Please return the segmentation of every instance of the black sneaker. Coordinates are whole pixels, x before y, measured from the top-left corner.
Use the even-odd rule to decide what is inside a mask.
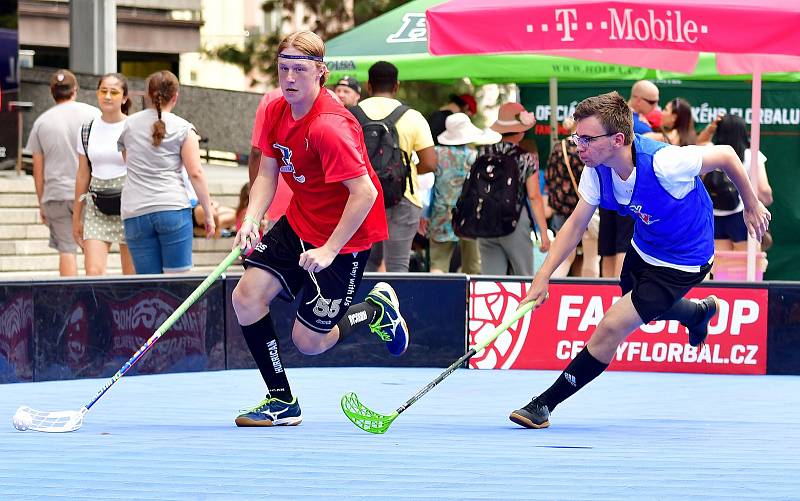
[[[694,347],[699,346],[705,342],[708,334],[708,325],[711,319],[715,316],[719,309],[719,301],[717,297],[713,295],[711,295],[700,301],[699,305],[704,312],[704,314],[700,322],[692,326],[688,326],[688,332],[689,344]]]
[[[513,411],[509,416],[510,420],[519,425],[528,428],[532,428],[536,429],[550,427],[549,419],[550,413],[547,406],[535,398],[521,409]]]

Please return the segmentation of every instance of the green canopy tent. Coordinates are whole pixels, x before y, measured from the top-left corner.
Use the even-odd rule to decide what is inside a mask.
[[[690,75],[670,72],[551,56],[519,54],[509,55],[432,56],[428,51],[425,9],[444,2],[441,0],[413,0],[399,7],[336,37],[326,42],[326,63],[331,73],[330,82],[349,74],[366,83],[368,68],[377,60],[387,60],[397,66],[402,80],[451,83],[467,76],[474,85],[490,83],[543,83],[555,78],[561,81],[593,81],[650,79],[661,80],[746,80],[748,75],[722,76],[717,73],[713,54],[702,54],[694,73]],[[763,75],[763,81],[800,82],[799,73],[773,73]]]

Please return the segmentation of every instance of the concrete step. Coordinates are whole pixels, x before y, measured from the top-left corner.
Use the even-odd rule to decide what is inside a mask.
[[[46,255],[39,255],[34,257],[22,255],[0,256],[0,272],[19,271],[47,271],[58,270],[59,264],[59,257],[57,253]],[[77,255],[79,269],[83,270],[83,255],[79,254]],[[116,266],[119,267],[118,257],[114,256]],[[111,260],[112,256],[107,258]]]
[[[39,272],[44,273],[58,270],[58,252],[48,246],[49,240],[45,239],[33,239],[31,240],[7,241],[0,241],[0,273],[11,272]],[[222,261],[229,254],[234,239],[210,239],[194,238],[193,243],[193,261],[195,265],[212,269]],[[107,259],[107,266],[109,270],[120,270],[119,253],[118,245],[113,244]],[[78,268],[83,272],[83,255],[78,251]]]
[[[30,255],[53,254],[57,252],[55,250],[50,248],[48,239],[23,239],[21,240],[0,240],[0,255]]]
[[[208,181],[209,192],[213,198],[217,198],[220,196],[234,196],[238,199],[243,183],[236,180],[226,181],[216,180]]]
[[[56,250],[49,247],[49,238],[39,238],[37,239],[0,240],[0,256],[27,255],[40,255],[57,254]],[[193,241],[193,252],[198,253],[205,253],[207,252],[227,254],[231,250],[233,243],[233,238],[224,238],[207,240],[203,238],[195,238]],[[119,246],[113,243],[110,250],[111,255],[119,252]]]
[[[40,222],[39,208],[4,208],[0,207],[0,221],[5,225],[24,225],[41,223]]]
[[[19,207],[32,208],[38,208],[39,205],[37,197],[32,189],[30,193],[0,193],[0,207],[13,208]]]
[[[212,199],[218,202],[223,206],[226,206],[234,209],[238,208],[239,198],[238,192],[236,195],[220,194],[216,194],[212,193],[211,196]]]
[[[205,252],[199,253],[195,252],[193,255],[193,264],[196,266],[204,266],[213,268],[220,264],[227,256],[230,252],[230,250],[226,251],[218,252]]]
[[[49,229],[44,225],[40,223],[38,224],[0,224],[0,240],[38,239],[49,239]]]
[[[203,238],[194,238],[193,243],[193,252],[221,252],[228,253],[232,248],[234,239],[232,238],[207,239]]]
[[[0,177],[0,193],[35,193],[35,187],[33,177],[29,175],[18,176],[15,174],[8,174],[10,175]]]
[[[40,274],[45,277],[54,270],[57,274],[59,263],[59,256],[54,251],[52,254],[32,255],[0,255],[0,273],[15,272],[31,272],[31,275]],[[229,251],[199,252],[193,252],[193,262],[196,267],[212,270],[229,255]],[[113,252],[107,256],[107,270],[120,270],[119,253]],[[84,257],[81,253],[77,257],[79,271],[83,275],[84,267]]]
[[[38,280],[58,278],[60,274],[56,268],[52,270],[22,271],[17,271],[3,272],[0,276],[0,280],[7,280],[11,279],[16,280]],[[189,274],[206,276],[210,274],[219,263],[213,265],[203,266],[195,265]],[[115,267],[109,267],[105,276],[123,276],[121,269],[117,261]],[[234,265],[228,270],[232,272],[239,272],[243,271],[241,267]],[[84,271],[79,269],[79,276],[84,276]]]

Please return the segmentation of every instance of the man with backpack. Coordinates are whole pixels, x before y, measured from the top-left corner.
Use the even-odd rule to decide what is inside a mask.
[[[519,146],[524,135],[535,123],[534,117],[520,103],[505,103],[500,107],[497,120],[490,128],[503,136],[499,143],[481,148],[463,188],[453,214],[453,226],[456,234],[463,237],[478,239],[481,258],[481,270],[483,275],[506,275],[509,267],[514,275],[529,276],[533,274],[533,242],[531,236],[531,219],[535,220],[541,234],[540,250],[546,253],[550,245],[544,211],[544,204],[539,186],[538,163],[536,157]]]
[[[374,244],[365,271],[377,271],[383,260],[387,272],[408,272],[411,246],[414,236],[417,232],[422,211],[422,203],[419,196],[418,175],[435,171],[437,161],[434,144],[429,125],[421,113],[402,104],[396,97],[399,85],[397,68],[389,62],[379,61],[370,67],[367,88],[371,96],[350,109],[361,124],[371,163],[379,178],[383,189],[389,235],[388,240]],[[419,160],[415,164],[412,155],[415,151]]]

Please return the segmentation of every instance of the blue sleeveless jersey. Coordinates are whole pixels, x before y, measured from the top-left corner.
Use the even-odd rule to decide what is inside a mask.
[[[710,198],[699,176],[695,176],[695,188],[682,199],[677,199],[660,185],[653,168],[653,155],[667,144],[634,134],[636,179],[630,203],[626,205],[618,203],[614,196],[611,168],[600,164],[596,169],[600,184],[601,201],[599,206],[635,218],[633,241],[643,253],[667,263],[689,266],[702,266],[710,261],[714,253],[713,230],[713,210]]]

